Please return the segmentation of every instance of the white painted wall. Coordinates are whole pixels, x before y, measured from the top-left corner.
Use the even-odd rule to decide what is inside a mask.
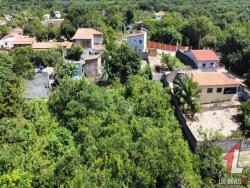
[[[201,69],[204,68],[215,68],[216,66],[216,62],[211,62],[213,61],[209,62],[201,62],[197,63],[196,61],[196,66]]]
[[[57,18],[61,18],[61,13],[59,12],[54,12],[55,17]]]
[[[146,32],[144,33],[140,34],[142,35],[129,36],[127,39],[128,46],[129,46],[135,50],[135,51],[144,52],[146,51],[147,47],[147,36]]]
[[[7,50],[9,50],[13,48],[14,46],[13,47],[13,42],[15,38],[16,37],[11,36],[13,37],[8,37],[0,40],[0,48]]]

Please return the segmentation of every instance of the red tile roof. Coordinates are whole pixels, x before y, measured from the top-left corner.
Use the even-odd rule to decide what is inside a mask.
[[[190,51],[196,59],[198,61],[218,61],[220,60],[216,53],[214,51],[210,50],[192,50]]]
[[[35,42],[35,38],[27,37],[17,37],[17,39],[16,37],[12,43],[15,45],[23,45],[21,44],[26,45],[30,45],[34,43]]]
[[[12,38],[13,37],[22,37],[22,35],[17,33],[10,33],[6,35],[1,39],[11,38],[10,37]]]
[[[92,28],[79,28],[76,32],[74,36],[73,35],[72,40],[83,39],[92,39],[93,35],[102,35],[104,34]]]
[[[192,72],[188,72],[188,76],[192,78],[192,80],[198,83],[200,87],[201,86],[216,86],[233,85],[240,85],[241,83],[240,81],[235,78],[232,78],[227,75],[224,74],[219,72],[200,72],[190,71]]]
[[[35,50],[43,50],[48,49],[59,48],[61,46],[66,48],[70,48],[72,46],[72,42],[66,41],[62,42],[37,42],[33,43],[32,48]]]

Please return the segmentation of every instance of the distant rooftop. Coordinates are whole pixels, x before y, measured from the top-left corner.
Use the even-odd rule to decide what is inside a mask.
[[[219,61],[220,59],[218,55],[212,50],[190,50],[190,51],[196,59],[198,61]]]
[[[53,49],[61,47],[70,48],[72,46],[72,42],[68,41],[63,41],[65,42],[37,42],[33,43],[32,48],[35,50],[40,50]]]
[[[165,16],[165,13],[163,11],[159,11],[159,12],[154,13],[154,16]]]
[[[35,43],[35,38],[27,37],[17,37],[17,39],[16,37],[12,43],[16,45],[22,44],[25,45],[31,45],[34,41]]]

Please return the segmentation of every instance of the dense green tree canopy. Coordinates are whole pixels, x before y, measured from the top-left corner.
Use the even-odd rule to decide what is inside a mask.
[[[12,116],[17,115],[18,111],[20,108],[21,103],[22,99],[21,98],[22,84],[21,80],[15,73],[13,68],[14,64],[14,62],[12,58],[6,54],[0,53],[0,104],[0,119],[4,116]]]
[[[63,60],[63,54],[61,49],[42,51],[34,51],[30,48],[24,47],[15,49],[8,54],[0,54],[0,187],[193,187],[214,186],[222,172],[221,159],[221,151],[210,142],[205,142],[197,146],[196,153],[191,153],[182,135],[179,123],[175,118],[168,89],[162,87],[160,83],[148,80],[150,77],[148,65],[141,69],[140,56],[126,45],[119,45],[130,31],[124,28],[138,29],[142,26],[148,29],[148,40],[172,44],[191,45],[193,49],[202,48],[211,48],[222,53],[222,63],[234,73],[250,78],[250,46],[249,34],[250,4],[248,0],[223,0],[219,1],[189,0],[158,0],[120,1],[116,0],[94,1],[81,1],[47,0],[43,1],[27,0],[0,0],[1,9],[0,14],[0,19],[4,19],[5,14],[12,15],[13,19],[4,26],[0,26],[0,37],[4,36],[9,30],[18,26],[23,28],[25,34],[36,37],[38,41],[59,40],[70,39],[79,27],[92,27],[104,33],[104,41],[106,49],[103,55],[104,70],[110,84],[102,87],[84,80],[77,80],[71,79],[76,68]],[[21,96],[23,80],[32,76],[34,67],[42,66],[54,66],[59,83],[48,100],[38,100],[24,101]],[[200,109],[198,101],[200,90],[191,80],[180,80],[175,89],[175,93],[184,110],[192,115]],[[61,11],[64,20],[60,27],[45,26],[41,23],[44,14],[52,13],[56,10]],[[167,66],[178,67],[178,60],[165,56],[164,60]],[[248,102],[242,105],[244,115],[245,125],[249,125]],[[167,15],[161,20],[153,20],[153,13],[163,10]],[[80,50],[73,49],[68,58],[74,59]],[[249,177],[249,169],[244,169],[243,173]]]
[[[169,104],[170,97],[160,84],[137,76],[129,78],[126,89],[119,84],[113,88],[107,90],[93,85],[89,85],[83,81],[66,80],[61,83],[58,88],[52,95],[49,101],[49,106],[58,116],[62,120],[62,124],[68,129],[72,131],[82,159],[84,166],[80,176],[75,178],[72,183],[88,178],[90,184],[98,186],[116,186],[123,184],[130,187],[151,186],[198,186],[200,181],[194,170],[192,163],[192,156],[188,150],[186,144],[181,137],[181,132],[178,124],[173,115],[173,111]],[[97,177],[101,181],[96,181]],[[179,150],[180,146],[183,150]],[[172,161],[176,161],[175,165]]]
[[[138,74],[140,69],[141,63],[140,55],[136,52],[134,51],[126,45],[122,44],[121,46],[118,46],[112,50],[108,51],[105,51],[102,57],[102,60],[104,64],[104,71],[110,81],[117,77],[119,78],[121,83],[123,83],[127,81],[129,75],[133,75]]]

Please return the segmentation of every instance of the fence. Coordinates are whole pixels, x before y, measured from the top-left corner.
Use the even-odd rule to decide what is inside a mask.
[[[181,125],[182,130],[189,144],[190,148],[194,151],[197,143],[197,141],[193,134],[189,128],[187,124],[186,118],[184,116],[179,106],[177,101],[174,97],[173,95],[172,97],[172,101],[171,101],[172,103],[175,107],[175,111],[177,118],[179,121]]]
[[[148,49],[159,49],[169,51],[185,50],[189,50],[192,48],[188,46],[173,45],[161,43],[159,42],[147,41],[147,45]]]

